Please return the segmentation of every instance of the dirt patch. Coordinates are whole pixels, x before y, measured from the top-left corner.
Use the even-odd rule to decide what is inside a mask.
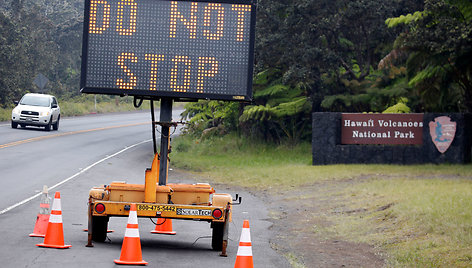
[[[340,237],[334,238],[323,231],[332,224],[322,216],[328,213],[351,213],[362,212],[360,207],[359,211],[351,210],[345,210],[341,207],[333,208],[334,204],[338,202],[335,195],[327,199],[326,191],[334,192],[335,188],[345,187],[353,181],[338,182],[334,183],[329,182],[303,187],[300,191],[296,190],[279,195],[264,195],[264,199],[273,211],[273,232],[277,234],[272,241],[274,248],[282,254],[290,257],[294,267],[382,267],[385,263],[382,253],[378,249],[366,244],[349,242]]]

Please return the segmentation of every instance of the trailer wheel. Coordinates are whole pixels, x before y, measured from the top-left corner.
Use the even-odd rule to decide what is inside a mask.
[[[222,222],[212,222],[211,224],[212,230],[213,228],[212,235],[212,249],[216,251],[221,251],[223,246],[224,225],[226,223]]]
[[[92,216],[92,239],[97,242],[104,242],[107,236],[107,229],[108,225],[109,217],[103,216]]]

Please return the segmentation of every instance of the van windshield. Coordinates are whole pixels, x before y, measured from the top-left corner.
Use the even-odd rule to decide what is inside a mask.
[[[30,95],[26,95],[21,99],[20,104],[24,105],[39,106],[45,107],[49,107],[50,103],[49,97],[43,96],[36,96]]]

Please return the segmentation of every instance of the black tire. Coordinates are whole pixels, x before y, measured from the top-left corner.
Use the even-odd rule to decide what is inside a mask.
[[[107,229],[108,225],[109,217],[105,216],[92,216],[92,240],[96,242],[103,242],[106,240],[107,234]]]
[[[50,131],[51,130],[52,116],[51,117],[47,125],[45,125],[45,129],[46,131]]]
[[[215,251],[221,251],[223,246],[224,225],[226,223],[222,222],[212,222],[211,226],[213,230],[212,231],[212,249]]]
[[[58,118],[56,122],[56,123],[53,124],[52,127],[53,125],[53,130],[56,130],[57,131],[59,127],[60,116],[58,116]]]
[[[11,125],[11,127],[15,129],[17,128],[18,124],[17,122],[13,122],[12,120]]]

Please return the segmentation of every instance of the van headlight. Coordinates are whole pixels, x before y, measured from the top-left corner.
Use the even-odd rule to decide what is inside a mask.
[[[44,111],[39,114],[42,116],[48,116],[50,112],[48,111]]]
[[[12,112],[16,114],[19,114],[20,113],[20,109],[17,107],[15,107]]]

